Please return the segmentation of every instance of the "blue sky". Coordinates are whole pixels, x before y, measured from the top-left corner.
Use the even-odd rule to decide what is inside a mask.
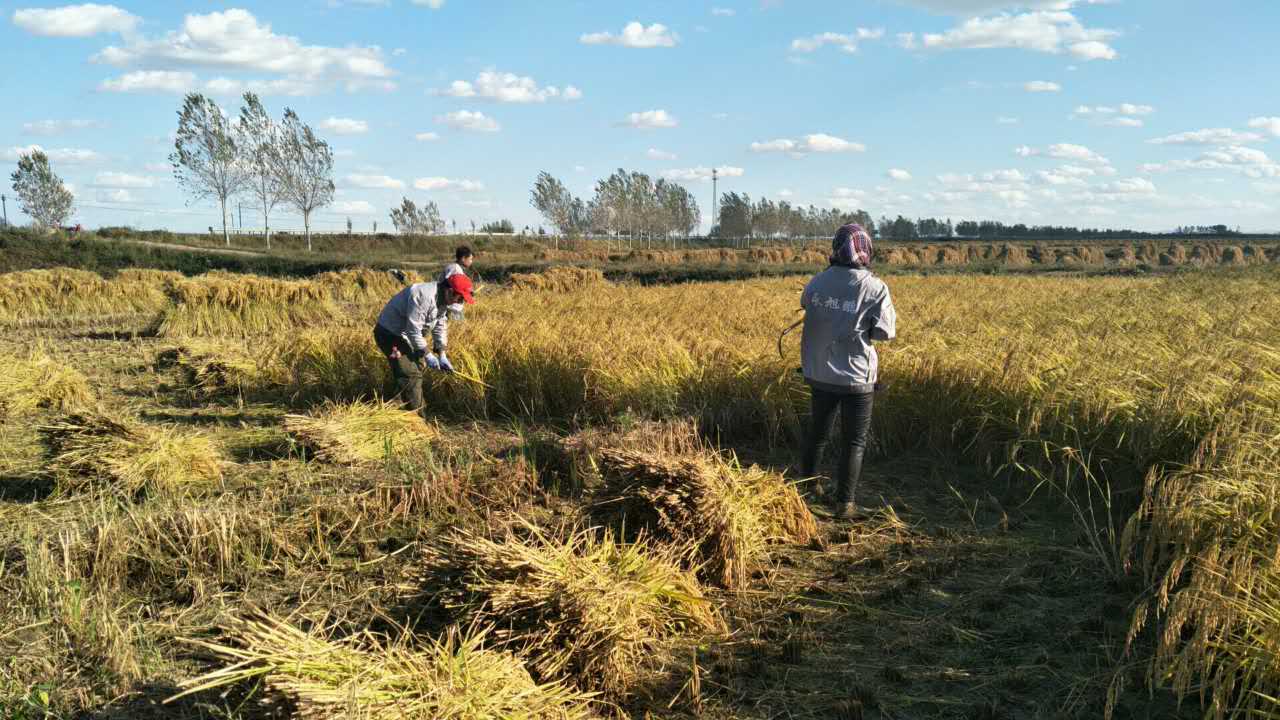
[[[1280,47],[1274,41],[1280,6],[1269,2],[1173,0],[762,0],[544,3],[466,0],[299,0],[233,5],[145,2],[86,5],[0,4],[0,162],[10,173],[20,150],[43,147],[76,196],[78,223],[195,230],[220,223],[215,206],[188,202],[172,181],[166,161],[183,92],[204,90],[234,114],[244,88],[257,90],[276,117],[289,105],[337,148],[337,199],[316,220],[319,229],[390,227],[387,211],[403,197],[435,201],[460,228],[500,217],[536,226],[540,220],[527,201],[536,173],[547,170],[587,197],[596,180],[619,166],[677,180],[694,192],[707,216],[711,203],[710,168],[721,167],[723,189],[824,207],[863,208],[875,215],[931,216],[1161,230],[1184,224],[1228,223],[1250,230],[1280,230]],[[273,227],[300,228],[300,218],[278,209]],[[10,220],[21,219],[6,181]]]

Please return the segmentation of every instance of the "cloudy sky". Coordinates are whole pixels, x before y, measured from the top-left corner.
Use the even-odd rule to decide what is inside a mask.
[[[196,230],[220,222],[211,204],[189,203],[172,181],[167,162],[182,94],[198,89],[235,112],[246,88],[259,93],[275,116],[290,106],[336,147],[338,198],[317,218],[319,228],[390,226],[387,210],[403,196],[434,201],[460,226],[506,217],[520,226],[540,222],[527,200],[536,173],[546,169],[583,195],[616,167],[639,170],[686,183],[709,214],[711,167],[721,168],[723,189],[826,207],[864,208],[873,213],[1150,229],[1222,222],[1254,230],[1280,230],[1280,47],[1274,41],[1280,7],[1266,1],[1214,3],[1197,0],[658,0],[639,2],[480,0],[294,0],[218,9],[211,3],[151,2],[40,6],[0,2],[0,162],[9,169],[27,147],[43,147],[77,197],[79,223]],[[300,227],[300,218],[280,212],[274,227]]]

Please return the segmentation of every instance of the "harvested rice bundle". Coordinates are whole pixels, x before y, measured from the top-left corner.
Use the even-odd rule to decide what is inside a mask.
[[[56,268],[0,274],[0,322],[19,324],[52,321],[66,322],[77,316],[100,316],[152,312],[160,309],[166,300],[162,289],[165,283],[156,279],[124,276],[109,281],[92,272],[67,268]]]
[[[168,337],[179,337],[221,335],[255,335],[276,332],[294,332],[298,328],[332,320],[338,312],[325,287],[310,282],[281,280],[250,275],[234,275],[230,273],[210,273],[198,278],[172,283],[168,289],[173,304],[162,313],[158,321],[157,334]]]
[[[130,420],[120,420],[97,413],[78,413],[42,426],[38,429],[45,445],[48,466],[62,490],[77,491],[101,484],[132,494],[171,491],[182,487],[206,485],[222,481],[222,458],[219,450],[208,438],[187,434],[175,427],[152,427]]]
[[[242,395],[246,389],[257,387],[260,383],[263,372],[262,365],[243,348],[223,343],[202,343],[194,342],[163,349],[156,355],[156,367],[176,367],[182,374],[185,385],[192,395],[202,398],[210,398],[226,395]]]
[[[601,691],[614,698],[626,697],[650,669],[663,640],[686,632],[723,632],[723,621],[692,574],[682,570],[669,552],[642,541],[626,545],[590,529],[576,532],[563,541],[554,540],[528,525],[529,539],[510,536],[501,543],[460,530],[436,540],[425,549],[426,582],[443,606],[499,628],[494,638],[528,657],[539,678],[573,678],[582,689]]]
[[[389,272],[363,268],[357,268],[336,272],[327,272],[312,277],[312,282],[325,290],[333,299],[345,302],[364,302],[376,300],[384,301],[398,292],[407,284],[423,282],[423,278],[415,271],[405,271],[406,281],[402,282]]]
[[[767,543],[779,540],[805,544],[818,536],[816,522],[799,493],[781,476],[754,466],[744,468],[714,452],[675,454],[611,448],[600,451],[597,461],[607,486],[604,500],[596,505],[620,516],[626,527],[646,530],[682,549],[690,563],[697,566],[705,579],[731,589],[745,586],[751,569],[767,556]]]
[[[382,460],[395,451],[421,445],[437,437],[439,431],[414,412],[406,411],[391,403],[375,403],[358,402],[349,404],[329,403],[308,415],[285,415],[284,429],[303,446],[311,450],[318,459],[339,464],[354,465]]]
[[[26,357],[0,356],[0,417],[24,414],[39,409],[49,408],[64,412],[86,405],[92,401],[93,394],[85,377],[78,371],[58,362],[37,350]]]
[[[266,615],[233,621],[225,630],[235,644],[222,644],[198,640],[188,641],[232,664],[181,684],[184,691],[173,699],[258,678],[298,702],[299,715],[310,718],[359,718],[370,720],[581,720],[597,717],[591,707],[591,696],[556,682],[536,684],[517,657],[485,648],[485,633],[464,634],[452,628],[442,640],[428,642],[425,647],[411,647],[403,641],[385,645],[368,635],[336,641],[317,632],[307,633],[281,620]]]
[[[572,266],[557,266],[536,274],[515,273],[510,276],[513,288],[520,290],[544,290],[568,292],[580,289],[583,285],[608,284],[601,270],[597,269]]]

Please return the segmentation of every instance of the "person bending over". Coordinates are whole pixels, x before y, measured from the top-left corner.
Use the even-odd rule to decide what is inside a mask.
[[[474,304],[471,280],[464,274],[458,272],[445,281],[413,284],[401,290],[384,307],[374,328],[374,339],[380,351],[387,358],[397,386],[397,396],[407,409],[421,413],[424,407],[422,381],[424,368],[452,372],[453,367],[446,354],[449,318],[461,316],[463,304]],[[429,351],[424,335],[429,331],[433,344]]]

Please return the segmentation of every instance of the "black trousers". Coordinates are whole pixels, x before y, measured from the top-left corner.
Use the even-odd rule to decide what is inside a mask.
[[[835,488],[835,503],[853,502],[860,475],[871,423],[874,393],[852,395],[831,393],[811,388],[811,426],[802,454],[801,471],[805,477],[813,477],[831,432],[837,408],[841,417],[841,433],[838,450],[836,475],[832,478]]]
[[[422,371],[416,363],[411,360],[409,356],[412,350],[403,339],[386,330],[379,325],[375,325],[374,338],[379,350],[387,359],[397,386],[397,397],[406,409],[420,413],[425,405],[422,387],[423,377]],[[398,357],[392,358],[393,350],[397,351]]]

